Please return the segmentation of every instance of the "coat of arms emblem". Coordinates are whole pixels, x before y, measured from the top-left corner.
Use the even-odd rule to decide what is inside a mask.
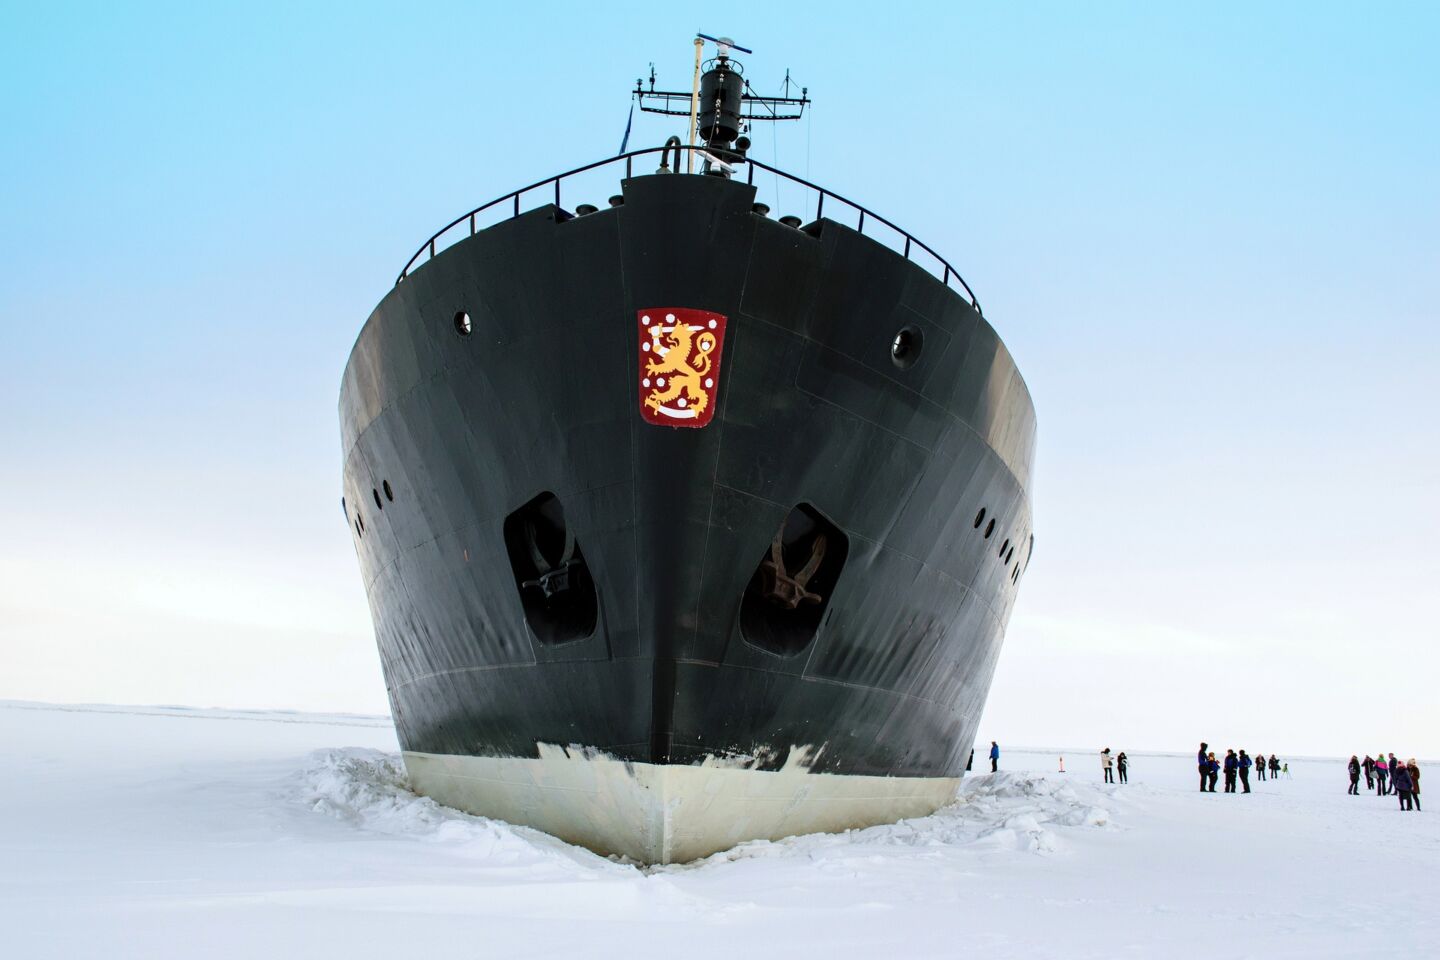
[[[667,307],[638,310],[640,332],[639,341],[640,413],[647,423],[678,427],[705,427],[714,416],[726,316],[703,310]]]

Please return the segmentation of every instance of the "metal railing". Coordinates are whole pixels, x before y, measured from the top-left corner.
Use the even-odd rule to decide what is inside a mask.
[[[396,281],[397,285],[406,279],[424,256],[426,261],[450,244],[436,245],[446,235],[468,223],[468,236],[477,233],[477,216],[494,208],[509,204],[511,218],[521,215],[521,197],[535,191],[548,190],[556,207],[562,209],[562,182],[577,175],[610,165],[624,163],[626,178],[634,176],[634,158],[674,151],[675,171],[679,169],[680,150],[701,151],[703,147],[672,144],[633,151],[608,158],[550,177],[506,194],[454,219],[431,236],[406,263]],[[969,303],[981,313],[978,299],[958,271],[929,246],[887,219],[856,203],[815,184],[748,157],[743,162],[747,168],[747,183],[753,184],[755,170],[759,169],[816,193],[815,220],[821,219],[827,200],[843,205],[858,214],[857,231],[864,235],[867,223],[879,223],[892,230],[903,243],[899,251],[907,260],[912,259],[912,250],[918,248],[933,258],[938,268],[930,270],[946,285],[953,288],[952,280],[958,283]]]

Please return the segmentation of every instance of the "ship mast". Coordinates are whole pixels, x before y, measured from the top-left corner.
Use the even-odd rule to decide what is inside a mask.
[[[656,90],[653,66],[647,89],[638,78],[633,95],[644,112],[688,117],[688,141],[693,148],[698,138],[704,141],[702,174],[730,177],[734,164],[744,161],[751,140],[744,133],[757,121],[799,120],[809,102],[808,88],[802,88],[800,97],[771,97],[758,95],[745,79],[742,65],[732,57],[732,50],[747,54],[754,52],[738,45],[729,38],[697,34],[695,41],[695,68],[691,92]],[[702,63],[703,49],[706,42],[716,45],[716,57]],[[691,150],[686,172],[693,172],[695,150]]]
[[[694,147],[696,136],[702,59],[705,40],[697,35],[694,41],[694,68],[692,86],[692,96],[688,140],[690,146]],[[687,151],[687,173],[693,173],[694,161],[694,151]],[[642,110],[645,109],[642,102]]]

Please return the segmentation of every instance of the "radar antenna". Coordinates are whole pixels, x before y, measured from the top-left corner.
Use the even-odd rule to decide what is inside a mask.
[[[742,134],[756,121],[799,120],[809,102],[808,88],[802,87],[800,97],[789,96],[792,82],[787,68],[784,96],[772,97],[759,95],[744,78],[742,65],[731,56],[732,51],[748,54],[754,53],[727,37],[713,37],[698,32],[695,38],[695,68],[691,92],[656,90],[653,63],[647,89],[638,79],[633,94],[643,112],[689,117],[689,143],[694,146],[697,135],[705,144],[703,173],[728,177],[734,163],[743,162],[750,145],[749,137]],[[708,41],[716,46],[716,57],[702,63],[703,48]],[[690,159],[687,169],[693,173],[694,151],[687,151]]]

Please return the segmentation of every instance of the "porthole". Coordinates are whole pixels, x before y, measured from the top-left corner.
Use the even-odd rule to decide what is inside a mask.
[[[972,525],[976,529],[978,529],[984,520],[986,513],[986,509],[982,507],[977,514]]]
[[[372,488],[372,493],[377,509],[383,510],[383,505],[378,491]]]
[[[1013,583],[1018,582],[1018,577],[1020,572],[1020,568],[1018,565],[1013,568],[1011,578]]]
[[[362,515],[357,512],[357,522],[359,526],[362,536],[365,532],[365,524]]]
[[[994,531],[995,525],[995,520],[991,518],[986,528],[984,534],[984,539],[989,539]]]
[[[1006,558],[1006,564],[1008,565],[1012,562],[1014,553],[1014,548],[1012,547],[1008,552]],[[1018,565],[1017,568],[1018,571]]]
[[[896,332],[892,340],[891,349],[892,360],[899,369],[909,369],[919,357],[923,344],[923,336],[919,328],[912,325],[907,325]]]
[[[472,332],[473,327],[471,319],[467,312],[462,311],[455,313],[454,320],[454,327],[457,333],[462,336],[469,336]]]
[[[1004,541],[999,549],[999,553],[998,554],[1000,558],[1004,558],[1009,547],[1009,541],[1008,539]]]
[[[354,524],[355,529],[358,537],[363,535],[360,524],[358,518],[357,519]]]
[[[393,502],[394,498],[393,492],[388,480],[382,481],[382,488],[385,495],[386,499]]]

